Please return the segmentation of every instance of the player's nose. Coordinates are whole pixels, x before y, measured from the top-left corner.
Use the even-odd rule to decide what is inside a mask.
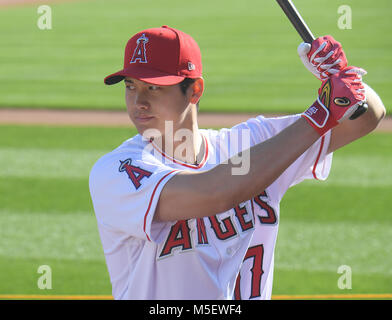
[[[136,92],[134,99],[134,103],[136,107],[142,109],[146,109],[150,108],[151,105],[150,104],[147,95],[142,92],[138,92],[137,94]]]

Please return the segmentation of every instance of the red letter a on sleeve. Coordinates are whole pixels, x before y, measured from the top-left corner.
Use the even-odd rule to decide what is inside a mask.
[[[136,189],[137,189],[141,186],[141,182],[140,181],[145,177],[149,178],[152,174],[152,172],[150,172],[139,167],[138,167],[131,165],[132,160],[131,159],[127,159],[123,161],[120,161],[121,164],[118,171],[123,172],[125,171],[127,173],[129,178],[132,182]]]

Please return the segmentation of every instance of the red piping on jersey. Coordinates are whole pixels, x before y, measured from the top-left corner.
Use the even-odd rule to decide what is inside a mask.
[[[147,237],[148,241],[151,241],[147,233],[146,232],[146,223],[147,217],[151,207],[153,198],[154,198],[155,193],[157,189],[157,188],[162,181],[164,179],[169,175],[174,172],[179,170],[173,170],[161,178],[157,184],[154,189],[151,197],[150,200],[147,210],[144,217],[144,221],[143,230]]]
[[[255,217],[254,210],[253,199],[252,197],[250,201],[251,203],[252,214],[254,219],[254,224],[255,222]]]
[[[170,160],[175,163],[183,166],[189,168],[194,169],[198,169],[202,167],[206,163],[208,156],[208,146],[207,139],[202,135],[203,138],[205,143],[205,153],[203,159],[200,164],[196,165],[187,164],[185,163],[168,156],[163,152],[152,142],[152,144],[155,150],[156,150],[164,157]]]
[[[322,136],[320,145],[320,149],[315,162],[312,173],[314,178],[317,180],[319,180],[316,174],[316,169],[322,152],[324,144],[325,138],[325,136]]]

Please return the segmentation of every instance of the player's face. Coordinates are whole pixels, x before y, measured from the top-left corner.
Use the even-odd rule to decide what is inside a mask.
[[[179,85],[165,86],[159,86],[150,84],[127,76],[124,80],[125,86],[125,96],[128,114],[130,118],[135,125],[139,133],[142,134],[148,129],[157,129],[163,136],[165,132],[165,121],[172,121],[173,129],[185,128],[192,125],[186,122],[188,113],[190,115],[190,100],[191,96],[189,88],[187,94],[182,93]]]

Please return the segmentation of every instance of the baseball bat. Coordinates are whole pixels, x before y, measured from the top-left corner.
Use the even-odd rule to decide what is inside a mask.
[[[294,5],[291,0],[276,0],[279,5],[286,15],[303,40],[305,42],[311,44],[315,38],[304,20]],[[354,120],[367,111],[368,106],[365,102],[363,105],[359,106],[355,112],[350,116],[349,120]]]

